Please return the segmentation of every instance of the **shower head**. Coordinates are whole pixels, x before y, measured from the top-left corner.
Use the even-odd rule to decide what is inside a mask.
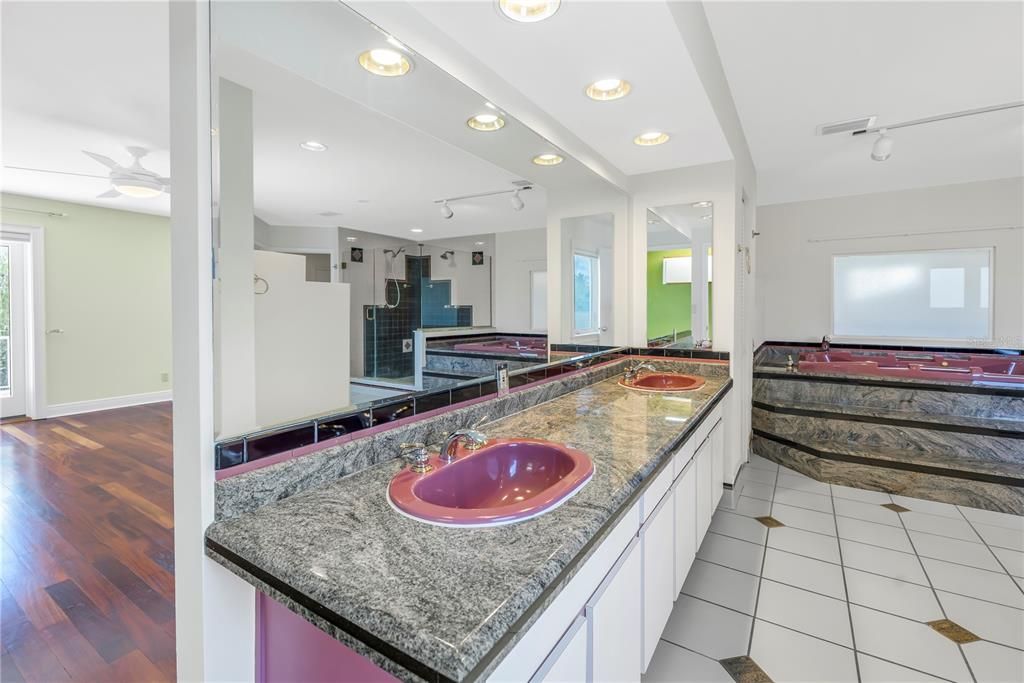
[[[454,256],[456,251],[452,250],[447,250],[440,255],[440,258],[444,260],[448,260],[450,256]]]

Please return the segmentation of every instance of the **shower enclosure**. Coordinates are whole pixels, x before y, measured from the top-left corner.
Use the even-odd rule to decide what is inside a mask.
[[[416,332],[453,328],[491,327],[492,321],[492,258],[483,251],[470,251],[442,245],[395,242],[386,246],[348,248],[343,256],[343,279],[352,285],[352,380],[416,390],[416,364],[423,353],[416,348]]]

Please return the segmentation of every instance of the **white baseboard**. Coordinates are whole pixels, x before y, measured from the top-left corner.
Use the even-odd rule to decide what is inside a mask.
[[[41,417],[50,418],[133,406],[159,402],[170,401],[172,397],[172,391],[162,391],[120,396],[115,397],[50,405],[46,411],[46,415]]]

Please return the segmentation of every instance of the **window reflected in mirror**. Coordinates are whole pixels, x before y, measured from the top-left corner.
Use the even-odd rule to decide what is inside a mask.
[[[712,253],[713,227],[713,205],[709,200],[694,203],[652,207],[647,210],[647,247],[646,270],[647,300],[647,344],[652,347],[692,348],[711,347],[713,262]]]

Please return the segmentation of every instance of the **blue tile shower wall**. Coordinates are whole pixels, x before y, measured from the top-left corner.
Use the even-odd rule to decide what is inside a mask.
[[[472,306],[453,306],[451,302],[451,280],[431,280],[429,256],[410,256],[406,255],[406,280],[387,280],[389,300],[395,300],[394,287],[398,287],[401,294],[397,307],[364,305],[363,309],[364,339],[364,376],[397,379],[414,375],[414,353],[403,349],[403,341],[412,339],[414,329],[472,325]]]

